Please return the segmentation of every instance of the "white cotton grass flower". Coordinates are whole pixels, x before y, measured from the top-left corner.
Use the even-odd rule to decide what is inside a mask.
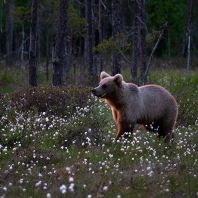
[[[74,192],[74,185],[75,187],[74,183],[71,183],[69,187],[69,190],[72,192]]]
[[[21,178],[19,181],[20,185],[21,184],[23,183],[23,179]]]
[[[47,190],[47,183],[44,183],[43,189],[46,190]]]
[[[46,197],[49,198],[51,198],[51,194],[49,193],[47,193]]]
[[[65,194],[67,189],[66,185],[62,184],[64,185],[59,186],[61,187],[59,188],[63,195],[64,194]]]
[[[104,186],[103,189],[105,191],[109,190],[108,189],[108,186]]]
[[[6,191],[7,191],[7,187],[3,187],[3,190]]]
[[[71,168],[70,167],[66,167],[66,171],[69,173],[71,173]]]
[[[74,182],[74,178],[73,177],[69,177],[69,182],[71,182],[69,183]]]
[[[152,177],[154,173],[153,171],[150,171],[148,174],[149,177]]]
[[[35,186],[35,187],[39,187],[41,185],[42,181],[40,181],[36,183]]]
[[[43,176],[40,172],[38,175],[39,177],[43,177]]]
[[[86,184],[83,184],[83,188],[86,188]]]

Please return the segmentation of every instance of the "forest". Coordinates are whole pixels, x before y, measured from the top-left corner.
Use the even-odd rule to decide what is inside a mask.
[[[145,197],[182,198],[198,196],[198,68],[198,0],[102,0],[1,0],[0,5],[0,151],[0,197],[68,197],[91,198],[114,197],[118,198]],[[126,133],[116,141],[115,137],[117,129],[109,106],[103,101],[93,96],[91,90],[99,84],[101,70],[113,75],[121,73],[126,82],[131,82],[139,86],[150,84],[160,85],[167,89],[174,97],[178,105],[178,116],[174,130],[174,139],[168,143],[164,142],[164,138],[157,138],[157,133],[150,133],[136,125],[134,133]]]
[[[105,69],[109,70],[113,74],[119,73],[126,68],[131,72],[131,81],[137,84],[145,84],[147,79],[143,80],[143,75],[153,64],[152,60],[154,57],[158,59],[171,60],[178,58],[184,62],[186,67],[190,67],[190,56],[194,61],[198,54],[197,50],[198,40],[196,35],[197,23],[198,2],[193,0],[187,1],[182,0],[178,2],[173,0],[165,1],[150,0],[150,1],[98,1],[61,1],[64,6],[61,14],[59,8],[59,1],[53,0],[45,0],[37,1],[36,18],[36,26],[33,25],[31,20],[35,17],[31,11],[34,10],[31,1],[10,0],[8,1],[2,1],[0,6],[1,14],[1,30],[0,39],[1,43],[0,54],[0,60],[3,68],[14,66],[21,69],[21,80],[24,81],[24,72],[30,66],[30,74],[32,70],[30,47],[32,42],[30,38],[36,37],[34,53],[36,53],[35,62],[35,79],[39,72],[45,72],[46,78],[52,81],[53,77],[49,77],[51,71],[55,77],[57,65],[56,58],[61,59],[62,65],[58,68],[62,68],[61,81],[57,84],[62,84],[70,76],[77,73],[87,73],[90,78],[91,83],[97,83],[99,72]],[[31,37],[30,33],[31,27],[35,27],[35,35]],[[61,34],[57,24],[61,23],[63,29]],[[57,85],[54,81],[52,85]]]

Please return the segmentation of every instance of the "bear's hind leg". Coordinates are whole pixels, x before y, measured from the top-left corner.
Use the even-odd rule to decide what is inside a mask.
[[[144,129],[150,132],[157,132],[159,128],[159,124],[160,126],[159,122],[153,122],[149,124],[144,124],[142,125]]]
[[[159,125],[159,128],[157,132],[158,134],[159,139],[160,137],[164,137],[166,139],[163,141],[167,142],[170,142],[173,138],[173,132],[172,134],[173,128],[173,126],[171,125],[166,124],[162,123],[164,124]]]
[[[162,121],[156,121],[149,124],[147,124],[145,125],[144,123],[143,127],[148,131],[153,132],[157,134],[158,138],[165,138],[165,142],[169,142],[173,137],[173,136],[172,132],[173,128],[172,124],[166,123],[165,123]]]

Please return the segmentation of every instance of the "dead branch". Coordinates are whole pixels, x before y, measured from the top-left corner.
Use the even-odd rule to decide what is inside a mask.
[[[168,22],[165,23],[165,24],[161,26],[161,32],[155,45],[150,56],[149,61],[148,61],[146,70],[144,76],[146,77],[147,76],[150,65],[153,58],[154,53],[157,48],[158,45],[160,41],[161,40],[165,30],[168,26]]]

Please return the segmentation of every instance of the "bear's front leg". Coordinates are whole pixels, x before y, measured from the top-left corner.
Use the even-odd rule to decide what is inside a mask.
[[[120,122],[118,123],[117,124],[118,130],[116,136],[115,140],[116,138],[116,140],[122,135],[126,132],[130,132],[133,133],[134,128],[135,124],[130,124],[127,122]]]

